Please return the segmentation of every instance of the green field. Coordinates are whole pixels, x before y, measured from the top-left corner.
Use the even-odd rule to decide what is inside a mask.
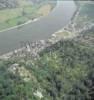
[[[4,29],[12,27],[18,25],[22,24],[28,21],[29,20],[33,20],[35,18],[39,18],[37,17],[42,16],[42,12],[40,13],[38,13],[39,9],[44,6],[50,3],[46,2],[44,2],[40,4],[35,4],[33,5],[27,2],[25,4],[25,1],[21,3],[21,0],[20,3],[21,5],[17,8],[10,9],[6,9],[0,10],[0,30],[4,30]],[[50,5],[51,7],[54,5]]]
[[[0,30],[11,27],[12,26],[16,26],[16,25],[24,23],[29,20],[35,17],[35,16],[38,17],[38,14],[36,12],[37,6],[25,6],[24,8],[20,8],[10,9],[1,10],[0,13]]]

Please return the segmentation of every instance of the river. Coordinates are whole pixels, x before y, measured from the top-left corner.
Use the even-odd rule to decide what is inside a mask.
[[[19,29],[17,28],[10,30],[2,32],[0,32],[0,54],[6,53],[13,50],[17,48],[19,48],[21,40],[22,41],[33,41],[42,39],[46,39],[50,37],[51,35],[52,34],[57,31],[64,27],[71,19],[73,15],[76,10],[76,6],[74,2],[75,1],[58,1],[57,5],[49,15],[45,17],[43,17],[39,20],[35,22],[33,22],[23,26],[24,27],[19,28]]]

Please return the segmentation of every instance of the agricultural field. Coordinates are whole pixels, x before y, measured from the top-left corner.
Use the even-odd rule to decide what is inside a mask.
[[[53,7],[54,6],[49,3],[45,2],[38,4],[33,4],[29,1],[21,0],[19,2],[19,6],[18,7],[9,9],[9,8],[1,10],[0,11],[0,30],[4,30],[4,29],[19,25],[24,23],[30,20],[32,20],[41,16],[45,16],[49,14],[49,13]]]

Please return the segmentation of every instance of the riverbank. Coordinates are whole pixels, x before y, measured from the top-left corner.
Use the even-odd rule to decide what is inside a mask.
[[[4,54],[0,56],[0,59],[8,59],[12,57],[18,57],[16,56],[21,57],[27,56],[27,55],[32,57],[35,58],[38,56],[38,53],[47,47],[53,45],[51,44],[57,43],[53,40],[53,43],[51,40],[53,39],[47,39],[49,40],[41,40],[30,43],[29,42],[24,44],[24,47],[17,49],[8,53]]]
[[[32,20],[29,20],[23,24],[12,27],[4,30],[1,30],[0,32],[3,32],[8,31],[13,29],[20,28],[23,26],[33,22],[35,22],[39,20],[40,20],[41,16],[40,18],[36,18]]]
[[[18,56],[19,57],[25,57],[29,56],[27,57],[32,57],[36,59],[38,56],[39,52],[40,52],[46,48],[54,44],[63,39],[64,40],[71,39],[76,37],[80,34],[75,34],[74,32],[73,35],[70,31],[66,30],[63,28],[63,29],[59,31],[54,33],[55,34],[52,34],[50,38],[46,40],[42,40],[31,42],[32,43],[28,42],[24,43],[24,46],[23,47],[10,52],[2,55],[1,54],[0,59],[8,59],[13,57],[13,58]]]
[[[77,6],[76,10],[73,15],[69,23],[63,28],[54,33],[52,36],[55,36],[53,37],[60,39],[58,40],[64,39],[68,39],[73,38],[79,35],[77,31],[75,31],[74,27],[73,27],[75,23],[75,19],[76,19],[80,11],[80,6],[76,4]]]

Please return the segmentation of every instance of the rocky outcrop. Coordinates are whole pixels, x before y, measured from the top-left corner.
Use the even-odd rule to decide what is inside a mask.
[[[58,39],[56,39],[56,38],[52,36],[50,39],[46,40],[41,40],[33,42],[30,42],[22,43],[22,45],[20,49],[17,49],[13,51],[8,53],[1,56],[0,55],[0,59],[8,59],[14,57],[31,57],[36,59],[38,57],[38,53],[40,52],[47,47],[50,46],[58,41]]]

